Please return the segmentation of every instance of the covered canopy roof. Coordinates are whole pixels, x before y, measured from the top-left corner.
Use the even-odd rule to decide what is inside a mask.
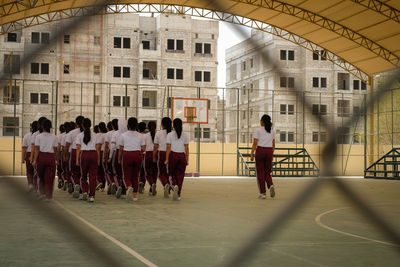
[[[319,46],[331,52],[360,70],[369,75],[400,67],[400,0],[394,0],[264,0],[221,0],[217,1],[197,0],[125,0],[117,1],[83,0],[1,0],[0,5],[0,25],[4,25],[34,17],[52,12],[101,4],[160,4],[185,6],[223,12],[247,18],[266,23],[294,34]],[[25,23],[24,28],[30,25]]]

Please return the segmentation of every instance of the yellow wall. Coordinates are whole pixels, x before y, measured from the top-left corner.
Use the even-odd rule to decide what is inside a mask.
[[[236,175],[237,171],[236,143],[200,143],[200,174],[209,176],[218,175],[216,176],[227,175]],[[0,139],[0,174],[12,174],[13,168],[13,138],[4,137]],[[364,145],[352,145],[351,152],[344,175],[363,175],[364,165]],[[338,156],[333,164],[339,175],[341,175],[346,165],[347,155],[351,145],[339,145],[338,148]],[[15,155],[15,175],[23,175],[25,171],[25,166],[21,164],[21,138],[16,138],[15,143],[16,150]],[[197,172],[197,143],[189,143],[190,154],[189,165],[186,172]],[[318,167],[320,167],[320,152],[324,147],[317,144],[310,145],[305,145],[305,147]],[[282,144],[278,144],[277,147],[296,147],[296,145]],[[239,144],[243,147],[247,147],[249,144]],[[389,146],[386,151],[389,151]]]

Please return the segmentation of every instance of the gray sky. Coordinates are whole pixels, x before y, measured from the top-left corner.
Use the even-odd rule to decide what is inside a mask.
[[[218,87],[225,87],[226,76],[225,59],[225,50],[230,47],[244,40],[245,39],[250,37],[251,30],[249,28],[228,23],[224,22],[219,22],[218,58],[219,65],[218,63]],[[237,30],[234,29],[237,27],[241,28],[246,33],[247,37],[245,38],[242,37]]]

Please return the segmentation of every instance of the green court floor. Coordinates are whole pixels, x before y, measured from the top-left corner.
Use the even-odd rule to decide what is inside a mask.
[[[143,262],[81,221],[76,216],[123,244],[155,265],[162,266],[215,266],[231,255],[262,227],[272,219],[312,180],[303,178],[299,179],[275,179],[276,198],[258,199],[256,180],[251,178],[237,179],[197,179],[185,179],[181,202],[175,202],[170,199],[164,199],[161,194],[154,197],[144,194],[139,196],[139,202],[129,203],[101,192],[96,195],[96,202],[92,204],[74,199],[68,193],[55,189],[54,203],[43,203],[59,210],[66,216],[73,218],[79,227],[122,263],[131,266],[146,266]],[[284,224],[272,243],[262,243],[258,251],[246,261],[245,266],[400,266],[400,250],[366,219],[332,186],[322,187],[309,203]],[[0,266],[100,266],[96,256],[81,240],[71,237],[68,229],[61,229],[35,212],[31,207],[20,200],[24,193],[16,194],[7,189],[8,179],[14,179],[21,183],[27,183],[23,178],[3,178],[0,182]],[[376,209],[400,232],[400,181],[356,179],[345,180]]]

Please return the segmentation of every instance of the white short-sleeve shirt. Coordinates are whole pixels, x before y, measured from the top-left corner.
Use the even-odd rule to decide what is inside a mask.
[[[55,148],[57,148],[58,144],[57,138],[54,134],[46,132],[43,132],[36,136],[35,141],[35,146],[39,147],[41,153],[42,152],[49,153],[53,153],[55,152]]]
[[[270,133],[267,132],[264,127],[260,127],[254,130],[253,138],[258,140],[257,146],[262,147],[273,147],[272,141],[275,139],[275,132],[272,128]]]
[[[144,137],[145,137],[144,140],[145,138],[146,151],[153,151],[154,147],[154,145],[152,137],[150,132],[148,133],[146,133]]]
[[[165,129],[162,130],[157,132],[154,139],[154,144],[158,144],[159,145],[158,150],[161,151],[166,151],[167,137],[167,130]]]
[[[113,134],[115,131],[116,130],[111,130],[113,131],[110,131],[105,134],[105,138],[104,142],[111,143],[111,139]]]
[[[188,145],[189,143],[189,139],[187,134],[183,132],[182,133],[180,138],[178,139],[177,133],[175,131],[171,131],[173,132],[168,133],[167,138],[167,144],[170,144],[171,146],[171,151],[178,153],[186,152],[185,151],[185,145]]]
[[[98,134],[99,142],[100,144],[101,142],[101,151],[104,151],[105,147],[105,143],[106,133],[100,133]]]
[[[66,140],[68,133],[65,133],[65,135],[61,136],[61,146],[65,147],[66,145]]]
[[[81,151],[92,151],[96,150],[96,144],[99,144],[97,137],[97,136],[95,133],[91,132],[91,137],[90,141],[86,144],[83,142],[84,136],[84,132],[82,132],[77,136],[76,141],[76,145],[80,145],[81,147]]]
[[[123,150],[126,151],[140,151],[142,146],[145,146],[145,141],[142,137],[142,135],[136,131],[132,131],[128,130],[128,131],[122,134],[120,140],[119,145],[124,147]]]
[[[70,152],[73,150],[71,149],[76,149],[76,139],[77,135],[81,133],[80,127],[75,129],[70,131],[67,136],[66,139],[66,143],[68,143],[70,144],[69,151]]]
[[[58,144],[62,145],[62,141],[63,137],[67,134],[65,133],[66,132],[62,133],[58,136]]]
[[[31,152],[31,145],[30,141],[32,134],[30,131],[29,133],[25,134],[23,138],[22,147],[23,147],[27,148],[27,152]]]
[[[35,140],[37,135],[40,134],[40,131],[38,131],[34,132],[31,136],[30,140],[31,146],[32,144],[35,145]]]

